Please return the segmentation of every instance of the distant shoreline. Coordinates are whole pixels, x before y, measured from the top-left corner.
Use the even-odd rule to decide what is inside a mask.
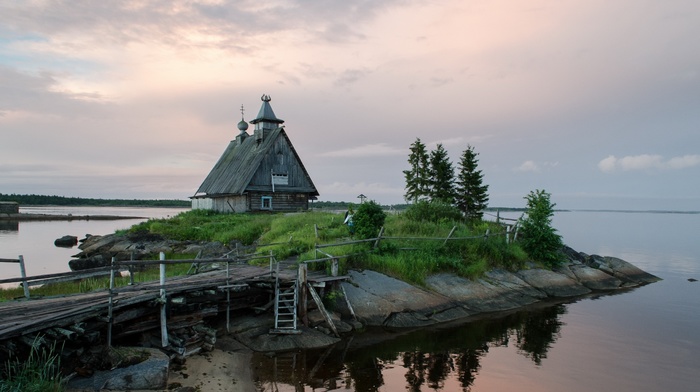
[[[140,219],[147,219],[147,217],[131,216],[100,215],[70,215],[38,214],[20,213],[14,214],[0,214],[0,221],[61,221],[84,220],[117,220]]]

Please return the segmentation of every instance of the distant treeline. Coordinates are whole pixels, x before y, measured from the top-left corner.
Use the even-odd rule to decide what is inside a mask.
[[[101,199],[72,197],[40,195],[30,194],[31,195],[5,194],[0,193],[0,201],[11,201],[19,203],[21,205],[27,205],[40,206],[45,205],[68,206],[122,206],[145,207],[191,207],[191,202],[187,200],[148,200],[126,199]]]
[[[350,206],[356,208],[361,203],[357,202],[348,202],[342,201],[338,202],[330,201],[314,201],[309,204],[309,208],[320,209],[328,209],[339,210],[346,209]],[[402,210],[407,208],[409,204],[395,204],[393,205],[380,205],[385,209],[389,209]]]

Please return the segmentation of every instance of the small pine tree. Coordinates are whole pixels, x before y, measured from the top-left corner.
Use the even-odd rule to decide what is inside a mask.
[[[479,154],[474,152],[473,146],[468,145],[461,158],[459,165],[459,170],[456,180],[456,203],[459,210],[463,212],[468,219],[481,219],[483,215],[483,211],[486,207],[489,199],[488,192],[488,185],[483,185],[483,175],[481,170],[477,170],[478,162],[477,155]]]
[[[455,199],[454,178],[454,169],[446,151],[442,144],[438,144],[436,149],[430,152],[430,197],[432,201],[438,201],[449,204],[453,204]]]
[[[406,192],[404,196],[406,202],[415,203],[428,197],[429,195],[429,156],[425,145],[421,141],[419,137],[410,147],[410,152],[408,160],[411,169],[403,171],[406,183]]]
[[[552,225],[551,219],[554,214],[554,210],[555,204],[550,201],[550,194],[542,190],[531,191],[525,198],[527,201],[527,217],[522,220],[522,225],[520,229],[522,247],[529,256],[535,261],[539,261],[551,268],[558,266],[563,260],[563,255],[561,251],[563,246],[562,238],[556,232]]]

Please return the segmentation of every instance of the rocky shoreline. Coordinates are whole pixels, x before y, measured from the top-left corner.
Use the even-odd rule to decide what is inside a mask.
[[[426,278],[424,287],[419,287],[371,270],[352,270],[348,272],[349,280],[341,283],[342,287],[328,288],[326,292],[342,289],[345,298],[337,299],[332,314],[333,324],[342,335],[349,336],[360,333],[366,328],[377,327],[396,332],[428,327],[513,311],[554,301],[571,300],[593,294],[613,293],[655,282],[660,279],[619,258],[586,254],[567,247],[563,250],[568,260],[555,270],[545,270],[530,262],[524,269],[514,272],[498,269],[491,270],[479,279],[471,280],[449,273],[436,274]],[[309,327],[301,327],[302,333],[293,335],[275,335],[269,333],[273,320],[270,314],[256,315],[252,314],[233,318],[228,335],[222,327],[218,332],[221,342],[235,340],[243,350],[270,352],[327,347],[342,341],[332,334],[317,308],[309,313]],[[235,248],[235,244],[227,244],[188,241],[184,242],[166,240],[159,237],[120,236],[111,235],[88,237],[81,246],[82,251],[71,263],[71,269],[79,265],[106,263],[113,255],[129,256],[139,259],[155,252],[200,253],[215,258]],[[153,389],[163,388],[162,380]],[[171,372],[169,378],[178,377]]]

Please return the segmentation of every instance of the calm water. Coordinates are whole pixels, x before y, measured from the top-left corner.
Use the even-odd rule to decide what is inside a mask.
[[[84,238],[85,234],[102,235],[112,233],[116,230],[125,229],[146,219],[127,219],[125,220],[102,221],[96,220],[91,221],[79,220],[72,221],[20,222],[0,221],[0,258],[15,258],[22,254],[24,258],[28,276],[69,271],[68,262],[72,257],[80,251],[77,247],[69,248],[54,247],[54,240],[65,235],[74,235],[80,239]],[[175,215],[188,209],[167,208],[94,207],[22,207],[19,211],[24,213],[51,214],[136,216],[149,218],[160,218]],[[18,264],[10,264],[0,263],[0,277],[7,278],[20,277]]]
[[[620,257],[664,279],[660,282],[615,295],[601,296],[459,325],[422,330],[400,336],[390,335],[377,344],[378,334],[358,335],[330,351],[287,353],[271,359],[264,355],[256,355],[254,363],[260,391],[521,391],[582,391],[697,391],[700,387],[700,282],[690,283],[687,278],[700,279],[700,243],[697,239],[700,214],[611,213],[607,212],[561,212],[556,215],[554,223],[567,244],[582,252]]]
[[[274,357],[256,353],[252,364],[260,391],[497,391],[516,390],[521,392],[542,391],[697,391],[700,387],[700,282],[689,282],[688,278],[700,279],[700,242],[698,238],[699,214],[612,213],[608,212],[562,212],[556,214],[554,223],[567,244],[582,252],[621,257],[665,280],[619,294],[585,299],[468,323],[399,334],[362,333],[327,351],[308,351],[282,354]],[[0,257],[26,256],[28,274],[66,271],[68,259],[79,250],[53,247],[53,240],[64,235],[104,234],[128,227],[140,220],[119,221],[21,222],[17,228],[0,226]],[[112,214],[162,217],[183,211],[174,209],[110,209],[70,210],[74,214]],[[0,277],[19,276],[16,265],[0,265]],[[237,390],[233,379],[230,390]]]

